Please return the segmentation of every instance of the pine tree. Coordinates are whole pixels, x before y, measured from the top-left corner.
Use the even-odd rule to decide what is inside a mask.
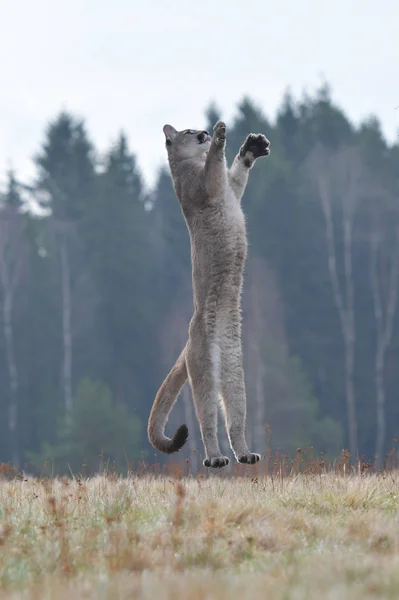
[[[79,295],[79,283],[89,277],[84,259],[85,244],[81,237],[84,233],[84,218],[90,204],[93,200],[95,185],[95,176],[92,145],[88,139],[83,123],[66,113],[62,113],[48,128],[42,150],[36,157],[36,163],[39,169],[37,187],[39,191],[45,191],[50,195],[52,214],[48,222],[48,243],[52,251],[57,257],[60,276],[62,345],[61,372],[62,390],[64,409],[69,412],[72,407],[74,389],[74,331],[79,331],[73,320],[75,307],[79,300],[74,296],[75,290]],[[80,307],[86,308],[79,302]]]
[[[100,297],[97,324],[104,345],[103,370],[102,376],[111,387],[117,400],[123,402],[140,414],[146,414],[145,398],[152,396],[151,375],[152,363],[151,359],[152,345],[153,291],[150,286],[153,256],[149,229],[151,220],[145,209],[143,184],[134,155],[130,153],[126,136],[122,132],[113,148],[106,154],[104,173],[99,176],[97,201],[91,207],[86,217],[87,240],[91,267]]]

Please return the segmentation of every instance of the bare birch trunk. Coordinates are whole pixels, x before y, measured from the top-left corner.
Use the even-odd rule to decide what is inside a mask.
[[[17,426],[18,412],[18,398],[19,382],[17,366],[15,357],[14,342],[12,323],[13,296],[11,291],[5,291],[5,296],[3,306],[3,315],[4,333],[6,345],[6,350],[10,387],[10,398],[8,414],[8,427],[10,435],[12,464],[19,469],[20,464],[18,434]]]
[[[344,343],[345,361],[345,391],[347,407],[349,450],[353,460],[357,454],[357,424],[353,378],[354,370],[354,359],[355,339],[354,322],[353,289],[351,257],[351,225],[346,218],[344,224],[344,253],[345,269],[346,301],[345,306],[338,277],[336,259],[334,228],[331,203],[328,193],[322,185],[321,191],[322,205],[326,223],[326,234],[328,254],[328,266],[336,304],[340,319]]]
[[[396,245],[391,264],[387,293],[387,303],[384,309],[378,274],[378,251],[381,245],[381,237],[379,233],[373,232],[371,242],[371,256],[370,267],[371,281],[376,327],[375,381],[376,391],[376,434],[375,459],[377,467],[381,466],[386,442],[386,420],[384,374],[386,353],[392,338],[394,317],[396,312],[399,283],[399,229],[396,233]]]
[[[265,414],[265,401],[264,380],[265,370],[260,360],[257,366],[255,390],[256,390],[256,402],[254,430],[254,437],[255,441],[254,445],[257,449],[257,452],[264,454],[266,447],[266,438],[265,427],[266,423]],[[259,358],[262,358],[261,352]]]
[[[344,233],[344,264],[346,296],[346,309],[343,315],[345,324],[343,333],[346,340],[345,347],[345,363],[346,385],[346,392],[348,416],[350,453],[354,460],[357,456],[358,447],[357,436],[357,425],[354,384],[355,333],[354,310],[354,292],[352,266],[352,251],[353,201],[352,197],[349,202],[344,202],[343,207],[344,221],[343,225]]]
[[[338,173],[334,173],[337,179],[342,178],[346,187],[342,192],[343,231],[344,275],[344,291],[342,290],[338,275],[332,205],[331,191],[326,180],[330,175],[331,164],[326,159],[323,164],[317,164],[313,171],[317,179],[318,190],[325,219],[328,257],[328,265],[335,302],[339,315],[344,343],[345,365],[345,391],[347,410],[349,449],[352,459],[357,459],[358,447],[356,405],[354,383],[355,333],[354,302],[354,291],[352,267],[352,234],[355,208],[357,203],[357,197],[356,180],[359,176],[359,168],[350,180],[345,182],[346,170],[346,161],[350,161],[350,156],[341,156],[338,165]]]
[[[384,373],[385,353],[381,347],[376,349],[375,372],[376,398],[376,435],[375,458],[376,466],[378,467],[382,465],[386,434],[385,402]]]
[[[72,393],[72,341],[71,318],[71,301],[70,278],[69,258],[65,236],[61,243],[60,249],[61,261],[62,299],[62,316],[63,338],[63,380],[64,402],[66,413],[70,412],[73,400]]]
[[[349,437],[349,449],[351,457],[356,460],[358,452],[357,431],[357,422],[355,402],[354,381],[353,383],[354,369],[354,344],[347,340],[345,351],[345,383],[347,406]]]
[[[263,346],[264,340],[264,335],[270,335],[270,332],[264,332],[263,315],[262,311],[265,300],[262,296],[261,281],[262,283],[262,266],[256,258],[252,262],[252,283],[250,292],[252,303],[252,321],[254,328],[252,335],[254,336],[255,352],[254,360],[255,370],[255,408],[254,415],[255,419],[254,424],[254,445],[257,449],[257,452],[264,454],[266,449],[265,424],[265,396],[264,379],[265,375]]]
[[[19,378],[15,354],[12,318],[13,308],[14,291],[17,283],[20,263],[18,259],[14,267],[14,272],[12,277],[10,277],[9,268],[3,255],[0,256],[0,266],[1,280],[4,296],[2,309],[3,317],[3,326],[6,350],[7,365],[9,377],[10,396],[8,410],[8,428],[10,436],[12,464],[19,469],[20,463],[18,433],[17,425],[18,417],[18,404]]]

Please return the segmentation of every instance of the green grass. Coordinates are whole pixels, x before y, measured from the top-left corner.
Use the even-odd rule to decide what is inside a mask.
[[[332,600],[382,598],[399,598],[399,472],[385,475],[302,474],[289,477],[192,478],[184,479],[141,477],[122,478],[99,476],[85,480],[55,480],[25,479],[0,482],[0,597],[6,599],[105,599],[128,598],[184,600],[262,598],[306,600],[325,598]]]

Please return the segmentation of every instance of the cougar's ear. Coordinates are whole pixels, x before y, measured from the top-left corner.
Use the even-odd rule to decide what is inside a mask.
[[[177,134],[178,133],[176,129],[172,126],[167,124],[163,127],[163,131],[165,135],[166,139],[166,144],[170,145]]]

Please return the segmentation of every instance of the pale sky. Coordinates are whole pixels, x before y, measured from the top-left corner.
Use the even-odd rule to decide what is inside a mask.
[[[177,128],[202,128],[205,123],[205,110],[211,101],[215,101],[228,125],[232,121],[237,103],[247,94],[273,119],[287,87],[298,97],[305,90],[311,93],[325,80],[332,86],[333,98],[356,124],[371,113],[379,117],[388,140],[396,140],[399,127],[399,54],[399,0],[244,0],[149,0],[141,2],[130,0],[0,0],[0,180],[11,163],[22,180],[28,181],[34,173],[32,158],[43,140],[46,124],[64,109],[84,118],[91,138],[102,153],[124,128],[147,182],[152,183],[156,170],[166,162],[162,126],[169,122]]]

